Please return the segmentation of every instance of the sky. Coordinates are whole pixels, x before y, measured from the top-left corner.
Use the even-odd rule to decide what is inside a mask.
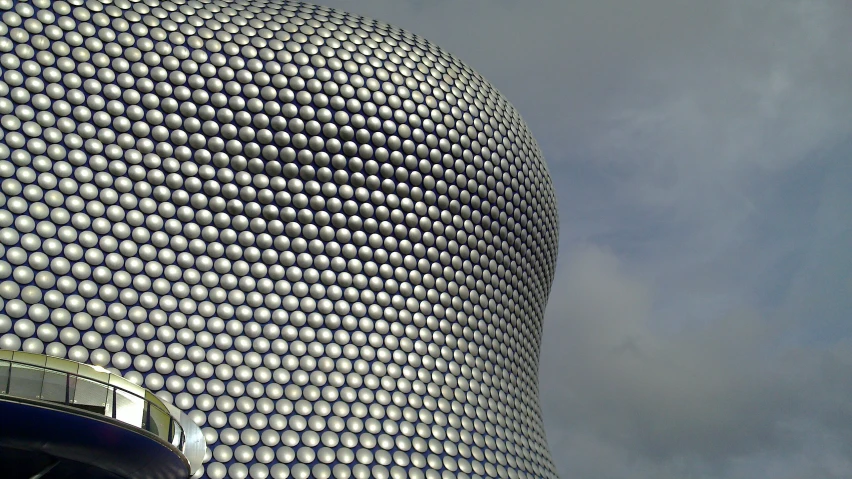
[[[519,2],[503,0],[322,0],[317,3],[391,23],[431,40],[478,71],[502,92],[523,116],[545,154],[559,199],[560,245],[558,268],[547,310],[539,382],[548,441],[562,479],[747,479],[852,478],[852,179],[852,3],[833,0],[548,0]]]

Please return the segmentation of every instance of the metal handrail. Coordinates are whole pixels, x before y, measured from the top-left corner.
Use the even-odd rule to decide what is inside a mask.
[[[8,373],[5,384],[0,384],[0,396],[8,396],[41,401],[73,407],[91,412],[71,396],[72,389],[75,393],[80,380],[97,384],[105,390],[105,402],[100,404],[104,409],[103,415],[149,432],[171,444],[183,452],[186,438],[185,434],[177,421],[164,409],[149,399],[125,388],[83,375],[46,366],[36,365],[11,359],[0,359],[0,373],[4,368],[8,368]],[[45,381],[43,374],[39,391],[36,397],[12,394],[10,390],[16,369],[48,371],[53,374],[65,375],[65,382],[64,401],[48,400],[43,397]],[[117,416],[117,394],[118,390],[124,395],[132,396],[142,401],[142,412],[143,418],[140,424],[134,423]],[[168,426],[164,432],[151,417],[152,407],[169,420]],[[72,378],[74,383],[72,388]]]

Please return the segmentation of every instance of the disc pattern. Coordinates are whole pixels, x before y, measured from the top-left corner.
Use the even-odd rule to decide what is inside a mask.
[[[203,430],[209,446],[203,478],[556,478],[543,431],[537,391],[537,370],[543,312],[553,278],[557,247],[557,215],[553,186],[539,148],[518,113],[484,78],[433,43],[384,23],[322,7],[286,1],[222,0],[0,0],[0,348],[49,354],[107,367],[150,389],[188,413]]]

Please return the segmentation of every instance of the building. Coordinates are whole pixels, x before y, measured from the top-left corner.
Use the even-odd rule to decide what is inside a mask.
[[[330,9],[286,1],[64,1],[0,2],[0,127],[0,348],[84,362],[119,374],[184,412],[201,428],[209,449],[198,478],[273,478],[534,478],[556,477],[542,426],[536,378],[543,317],[556,263],[558,226],[554,189],[542,154],[518,112],[482,76],[436,45],[390,25]]]
[[[122,479],[184,479],[201,470],[206,449],[202,432],[188,417],[173,406],[164,403],[152,393],[102,368],[37,354],[0,350],[0,461],[3,477],[10,479],[55,478]]]

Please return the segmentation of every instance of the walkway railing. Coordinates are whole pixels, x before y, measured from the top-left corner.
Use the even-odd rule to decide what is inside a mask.
[[[149,432],[184,452],[185,434],[178,422],[169,413],[162,401],[147,390],[101,368],[52,357],[22,352],[0,351],[0,397],[13,397],[59,404],[106,416]]]

